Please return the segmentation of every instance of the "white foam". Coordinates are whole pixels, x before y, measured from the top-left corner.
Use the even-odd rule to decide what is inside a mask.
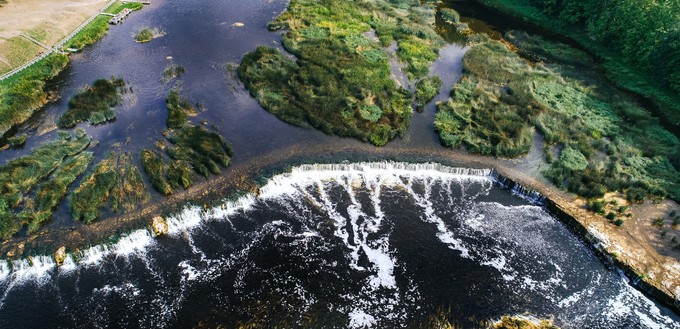
[[[67,255],[63,262],[61,266],[59,266],[59,272],[63,274],[69,273],[73,271],[77,268],[77,266],[71,255],[72,254],[67,254]]]
[[[126,256],[133,254],[145,254],[151,244],[155,243],[155,239],[151,235],[146,229],[140,229],[121,237],[111,248],[117,257]]]
[[[186,281],[192,281],[197,279],[198,278],[200,274],[198,270],[189,264],[189,262],[185,260],[186,261],[179,262],[178,267],[182,268],[183,280]]]
[[[89,248],[81,252],[81,257],[78,263],[86,266],[90,266],[99,264],[106,256],[110,254],[109,246],[103,244],[101,245],[96,245]]]
[[[11,272],[8,262],[5,260],[0,260],[0,281],[3,281],[9,276]]]
[[[363,328],[370,327],[374,326],[376,322],[375,318],[371,315],[367,314],[364,310],[358,309],[350,311],[349,316],[350,321],[349,326],[352,328]]]

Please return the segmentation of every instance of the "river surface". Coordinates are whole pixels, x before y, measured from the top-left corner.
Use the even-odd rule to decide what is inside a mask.
[[[142,228],[114,240],[70,253],[65,265],[57,268],[50,256],[38,256],[12,262],[0,261],[0,328],[52,327],[57,328],[138,327],[148,328],[259,324],[263,327],[415,327],[435,314],[443,313],[466,328],[508,313],[553,318],[561,327],[678,327],[676,316],[639,293],[615,270],[605,267],[589,250],[535,200],[504,188],[489,170],[378,162],[335,165],[306,165],[270,179],[257,196],[251,195],[207,209],[190,206],[170,217],[170,235],[156,239]],[[0,152],[1,161],[29,152],[32,147],[56,137],[54,122],[66,108],[68,99],[93,80],[114,75],[125,79],[132,89],[117,110],[117,121],[97,127],[80,124],[97,142],[97,159],[103,158],[107,150],[136,152],[161,140],[166,118],[165,97],[169,88],[178,87],[191,102],[199,102],[204,110],[191,121],[202,122],[224,135],[234,149],[233,167],[286,149],[351,150],[353,160],[375,147],[351,139],[329,136],[310,128],[290,126],[262,109],[226,67],[259,45],[279,46],[280,34],[266,30],[266,24],[286,7],[284,0],[222,1],[158,1],[133,14],[96,44],[73,56],[71,64],[51,85],[63,96],[20,129],[31,135],[24,149]],[[408,133],[384,147],[386,151],[413,148],[442,151],[433,127],[435,108],[431,102],[422,113],[414,113]],[[445,82],[435,101],[445,100],[451,87],[460,77],[464,46],[453,43],[443,49],[431,70]],[[71,221],[64,201],[47,229],[76,229],[83,224]],[[146,26],[164,30],[165,36],[144,44],[135,43],[132,34]],[[188,71],[173,82],[161,82],[161,72],[169,64],[183,65]]]

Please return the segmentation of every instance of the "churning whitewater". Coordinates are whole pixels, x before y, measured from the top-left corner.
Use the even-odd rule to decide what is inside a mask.
[[[40,256],[0,264],[0,326],[74,328],[112,327],[179,328],[220,323],[230,327],[253,324],[268,327],[413,327],[443,312],[454,322],[467,327],[508,314],[523,314],[552,319],[562,328],[619,327],[680,328],[665,311],[629,285],[617,271],[607,268],[577,239],[541,206],[539,195],[504,188],[491,170],[455,168],[440,165],[381,162],[300,166],[270,179],[256,195],[247,195],[208,210],[193,205],[168,219],[169,235],[156,238],[147,230],[134,231],[110,245],[99,245],[69,254],[63,266],[57,267],[52,257]]]

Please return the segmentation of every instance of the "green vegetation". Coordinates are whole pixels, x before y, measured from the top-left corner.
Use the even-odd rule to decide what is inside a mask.
[[[460,22],[460,17],[459,13],[454,10],[450,8],[440,8],[438,13],[446,23],[451,25],[455,28],[458,33],[464,34],[468,34],[472,32],[467,23]]]
[[[186,69],[182,66],[174,64],[171,64],[166,67],[162,73],[162,76],[161,81],[165,83],[169,82],[169,81],[178,77],[182,74],[186,72]]]
[[[14,148],[18,148],[23,147],[28,137],[29,136],[25,134],[21,134],[8,138],[7,141],[10,147]]]
[[[121,100],[118,89],[124,86],[125,82],[121,79],[112,78],[112,80],[99,79],[69,100],[69,109],[58,119],[58,126],[61,128],[72,128],[78,123],[87,120],[94,125],[103,123],[114,120],[116,115],[113,109]]]
[[[677,161],[680,150],[680,141],[664,128],[645,110],[633,102],[625,95],[601,81],[594,75],[579,69],[577,65],[539,64],[531,65],[500,42],[474,38],[482,42],[472,45],[463,60],[464,78],[452,89],[450,101],[440,104],[435,123],[443,144],[452,147],[464,146],[470,152],[514,158],[529,151],[534,130],[543,135],[548,156],[552,157],[552,146],[561,151],[543,174],[557,185],[587,198],[599,198],[609,191],[622,191],[630,201],[639,202],[648,196],[680,200],[680,175],[670,161]],[[513,36],[522,36],[518,45],[527,44],[532,48],[545,41],[514,31]],[[554,49],[555,61],[571,52],[566,45],[553,43],[546,49]]]
[[[37,63],[5,80],[0,81],[0,137],[4,137],[11,128],[26,121],[48,101],[47,94],[44,89],[45,82],[53,78],[68,65],[68,55],[53,53]],[[65,44],[64,48],[74,48],[78,49],[91,44],[103,36],[108,28],[108,18],[104,16],[99,16]],[[142,3],[131,3],[123,4],[118,2],[109,8],[108,13],[118,13],[124,8],[135,10],[142,8]]]
[[[327,133],[355,137],[379,146],[404,133],[411,117],[411,96],[390,77],[389,52],[383,48],[397,42],[396,56],[406,64],[406,73],[414,80],[426,75],[443,41],[432,29],[434,21],[434,6],[421,4],[414,0],[390,1],[383,0],[350,2],[335,0],[292,0],[287,11],[270,24],[270,29],[288,29],[283,38],[283,46],[296,57],[294,61],[276,49],[261,47],[245,56],[237,70],[238,76],[263,107],[285,121],[297,125],[309,124]],[[372,31],[378,40],[371,39]]]
[[[530,35],[523,31],[508,31],[505,35],[505,39],[514,45],[518,48],[518,53],[535,61],[556,63],[564,65],[569,65],[587,68],[594,68],[595,64],[591,58],[586,52],[570,47],[566,47],[562,44],[545,40],[539,36]]]
[[[94,43],[106,34],[109,28],[108,22],[111,17],[100,15],[78,33],[64,45],[64,48],[68,48],[81,49]],[[139,10],[144,6],[140,3],[136,2],[129,2],[125,4],[117,2],[106,11],[107,13],[116,14],[126,8],[133,10]]]
[[[164,34],[161,30],[157,29],[152,29],[148,27],[143,27],[134,37],[136,42],[143,43],[148,42],[156,38],[163,36]]]
[[[166,106],[168,110],[168,117],[166,123],[168,128],[178,128],[187,123],[189,116],[194,116],[199,112],[190,104],[188,100],[180,96],[179,92],[175,88],[168,93],[166,100]]]
[[[680,19],[680,2],[647,0],[640,1],[628,0],[605,2],[597,0],[558,0],[554,1],[536,0],[477,0],[480,2],[502,11],[522,18],[572,38],[602,60],[601,66],[613,83],[620,87],[652,99],[670,122],[680,129],[680,30],[677,24]]]
[[[29,224],[32,232],[38,225],[51,217],[51,211],[59,198],[63,196],[65,189],[73,182],[83,166],[87,166],[91,158],[90,154],[78,155],[90,144],[90,139],[83,135],[75,139],[69,133],[63,138],[47,143],[37,148],[30,154],[10,161],[0,167],[0,237],[7,239],[19,231],[23,225]]]
[[[129,210],[147,201],[149,197],[141,176],[135,164],[131,162],[132,157],[127,153],[118,154],[110,153],[106,158],[98,163],[90,174],[84,178],[79,187],[73,192],[69,201],[72,215],[77,220],[81,220],[89,224],[99,217],[103,209],[107,208],[113,211],[117,211],[121,208]]]
[[[426,104],[430,102],[439,92],[442,85],[442,81],[437,75],[432,77],[428,77],[421,80],[416,84],[416,107],[417,111],[422,112]]]
[[[169,129],[163,133],[172,144],[166,151],[170,158],[166,163],[163,155],[153,150],[144,149],[140,151],[142,165],[156,190],[163,195],[169,195],[180,187],[186,189],[193,185],[192,170],[206,178],[211,174],[220,174],[220,166],[227,167],[230,163],[232,152],[231,148],[223,137],[200,126],[196,126],[188,122],[188,116],[197,114],[196,110],[190,105],[189,101],[182,97],[177,90],[173,89],[169,92],[166,102],[168,113],[167,125]],[[164,150],[166,146],[158,147]]]
[[[0,82],[0,136],[4,136],[13,126],[23,123],[31,117],[34,112],[47,103],[47,94],[44,90],[45,82],[58,74],[68,64],[68,57],[60,54],[51,54],[44,59],[10,78]]]
[[[142,166],[146,174],[149,176],[153,186],[158,192],[164,195],[170,195],[172,192],[172,188],[166,178],[166,169],[162,159],[162,156],[156,152],[144,149],[141,152],[141,158]]]
[[[226,167],[230,164],[230,158],[233,154],[231,148],[223,137],[200,126],[185,125],[178,130],[173,131],[168,137],[169,141],[175,145],[168,149],[168,153],[172,159],[186,162],[190,164],[196,172],[206,177],[211,173],[216,174],[220,173],[219,165]]]
[[[43,222],[47,221],[52,215],[52,211],[66,195],[68,189],[78,176],[84,172],[93,158],[92,152],[84,152],[67,159],[57,171],[53,174],[53,178],[39,186],[30,210],[26,207],[23,212],[18,215],[25,220],[30,220],[28,227],[29,233],[35,232]]]
[[[230,147],[223,137],[202,127],[189,124],[184,124],[178,129],[169,132],[168,139],[173,145],[167,151],[170,158],[169,163],[164,160],[162,155],[155,151],[145,149],[141,151],[141,160],[144,170],[149,176],[154,188],[163,195],[171,195],[172,191],[181,187],[185,189],[193,185],[192,170],[206,178],[211,174],[220,174],[220,166],[227,167],[233,154]]]

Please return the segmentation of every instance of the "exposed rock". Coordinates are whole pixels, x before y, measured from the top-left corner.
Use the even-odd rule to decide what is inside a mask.
[[[152,220],[151,227],[155,236],[160,236],[168,233],[168,225],[164,218],[160,216],[154,216]]]
[[[61,246],[63,247],[58,248],[55,253],[54,256],[57,266],[61,266],[66,258],[67,257],[66,250],[65,246]]]
[[[11,250],[7,252],[6,255],[7,258],[14,258],[15,254],[16,253],[12,250]]]

